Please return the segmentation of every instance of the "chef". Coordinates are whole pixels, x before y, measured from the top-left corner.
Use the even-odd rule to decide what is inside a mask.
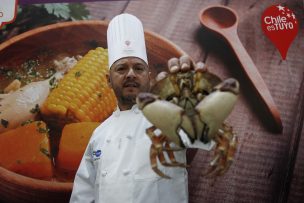
[[[137,94],[141,92],[148,92],[150,88],[150,75],[146,51],[144,35],[142,24],[135,16],[128,14],[122,14],[113,18],[109,24],[107,35],[109,66],[109,71],[108,80],[116,95],[118,103],[117,110],[95,130],[90,140],[75,177],[72,195],[70,201],[72,203],[88,203],[92,202],[99,203],[175,203],[188,202],[188,185],[187,172],[185,168],[175,167],[163,167],[160,163],[158,167],[165,174],[171,177],[171,179],[166,179],[159,176],[151,169],[150,158],[150,149],[151,143],[150,138],[146,135],[145,130],[153,125],[146,119],[138,108],[135,101]],[[179,162],[186,162],[185,151],[180,151],[175,154]]]

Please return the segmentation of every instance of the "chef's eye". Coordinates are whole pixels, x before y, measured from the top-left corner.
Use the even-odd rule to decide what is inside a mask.
[[[126,70],[127,69],[126,66],[122,65],[118,65],[115,70],[116,70],[116,72],[120,73],[124,73]]]
[[[140,64],[141,65],[135,65],[134,67],[134,71],[137,73],[142,73],[145,69],[145,67],[144,66]]]

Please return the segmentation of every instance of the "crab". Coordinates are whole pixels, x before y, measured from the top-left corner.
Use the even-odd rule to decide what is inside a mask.
[[[187,148],[191,148],[191,144],[198,141],[204,143],[215,142],[215,155],[205,175],[217,176],[223,174],[230,166],[233,160],[237,145],[237,138],[232,129],[233,128],[223,122],[231,112],[237,100],[239,92],[239,84],[237,80],[230,78],[223,81],[217,76],[209,72],[204,64],[200,62],[195,64],[186,56],[182,56],[180,59],[174,58],[168,61],[169,72],[162,72],[157,75],[156,82],[152,87],[150,92],[143,92],[138,95],[136,101],[143,114],[153,125],[146,129],[146,134],[151,138],[150,159],[152,169],[160,176],[164,178],[171,178],[158,169],[158,160],[163,166],[178,167],[188,167],[185,163],[177,162],[174,152]],[[187,139],[191,143],[189,146],[184,140],[182,133],[186,134]],[[160,134],[156,134],[156,130],[160,130]],[[166,153],[169,159],[164,158]]]

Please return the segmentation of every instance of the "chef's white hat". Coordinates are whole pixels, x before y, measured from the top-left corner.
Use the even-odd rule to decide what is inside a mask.
[[[121,14],[115,17],[110,21],[107,32],[108,55],[109,61],[109,69],[113,63],[119,59],[126,57],[137,57],[145,61],[148,65],[146,50],[144,35],[143,27],[141,21],[136,17],[132,15],[124,13],[126,14]]]

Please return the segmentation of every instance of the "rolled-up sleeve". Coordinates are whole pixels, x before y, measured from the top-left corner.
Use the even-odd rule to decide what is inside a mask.
[[[84,154],[74,180],[73,189],[72,194],[70,199],[70,203],[93,203],[95,202],[94,185],[95,187],[96,171],[93,163],[91,145],[89,143]]]

